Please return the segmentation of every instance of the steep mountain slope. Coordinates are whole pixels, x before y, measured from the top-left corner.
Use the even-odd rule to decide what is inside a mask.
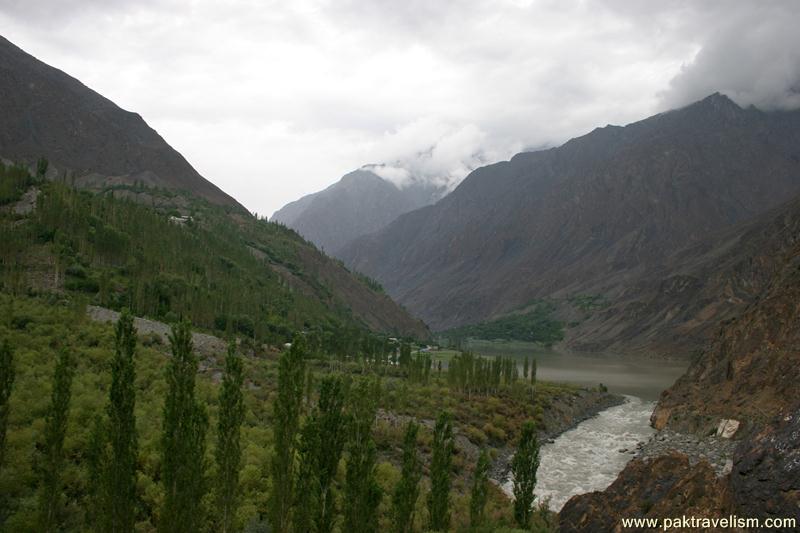
[[[565,298],[575,294],[598,294],[613,303],[639,281],[659,270],[673,253],[780,204],[800,189],[800,112],[765,113],[754,108],[743,109],[717,93],[697,103],[623,127],[607,126],[551,150],[519,154],[509,161],[474,170],[455,191],[436,204],[404,215],[378,233],[359,239],[340,252],[346,263],[380,281],[390,294],[437,329],[477,322],[525,307],[543,297]]]
[[[187,191],[217,204],[244,209],[238,202],[201,176],[181,155],[167,144],[138,114],[126,111],[63,72],[46,65],[0,36],[0,109],[3,119],[0,123],[0,157],[16,162],[31,163],[44,156],[59,172],[72,171],[76,185],[97,188],[113,185],[141,183],[148,186]]]
[[[718,477],[704,460],[690,467],[686,457],[671,455],[631,462],[607,490],[573,497],[560,512],[561,531],[617,530],[623,518],[689,516],[712,518],[735,516],[761,519],[800,519],[800,476],[796,473],[800,459],[800,400],[796,392],[800,378],[800,198],[796,198],[765,221],[751,226],[738,243],[748,250],[735,267],[719,275],[740,281],[740,286],[761,287],[752,303],[718,329],[714,338],[695,358],[685,375],[662,395],[651,419],[656,428],[694,434],[696,439],[712,434],[723,419],[739,422],[734,437],[738,441],[728,473]],[[796,524],[775,530],[796,531]],[[761,531],[759,527],[742,527],[746,531]]]
[[[367,166],[346,175],[339,181],[324,190],[304,197],[285,206],[274,214],[270,220],[280,222],[292,228],[330,254],[337,255],[341,248],[356,238],[379,230],[403,214],[434,202],[444,194],[444,189],[424,182],[412,182],[401,188],[377,175]]]

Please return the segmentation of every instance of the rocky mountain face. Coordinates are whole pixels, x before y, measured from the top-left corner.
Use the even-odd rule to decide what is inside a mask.
[[[735,297],[741,290],[757,292],[749,304],[740,306],[741,311],[718,328],[712,341],[697,354],[686,374],[662,395],[651,419],[655,428],[702,438],[725,426],[737,443],[729,469],[716,475],[705,459],[690,468],[686,457],[679,454],[632,461],[607,490],[573,497],[560,512],[561,531],[620,530],[622,518],[690,515],[722,518],[730,515],[755,518],[800,518],[800,398],[797,393],[800,375],[800,197],[751,225],[731,243],[722,238],[715,256],[720,269],[704,289],[725,287],[729,297]],[[780,531],[796,530],[790,526]]]
[[[675,255],[683,251],[682,262],[693,258],[692,254],[712,253],[708,239],[780,205],[800,190],[800,112],[767,113],[753,108],[743,109],[724,96],[716,94],[685,108],[661,114],[624,127],[606,126],[551,150],[519,154],[509,161],[477,169],[439,203],[405,214],[379,232],[358,239],[339,252],[347,264],[379,280],[391,295],[438,330],[491,318],[525,307],[540,298],[564,299],[577,294],[601,295],[616,311],[623,304],[627,318],[592,322],[567,337],[580,349],[603,350],[617,340],[637,338],[652,348],[642,317],[667,316],[674,307],[691,304],[680,295],[683,286],[697,281],[674,276]],[[661,339],[682,336],[672,325],[666,333],[655,331]],[[707,320],[688,311],[684,321]],[[657,298],[677,294],[667,307]],[[664,282],[653,288],[654,278]]]
[[[41,157],[48,159],[52,168],[51,175],[63,176],[65,172],[71,172],[75,185],[96,189],[103,189],[136,184],[152,187],[186,191],[216,204],[244,209],[238,202],[203,177],[176,151],[136,113],[128,112],[58,69],[48,66],[0,36],[0,109],[3,119],[0,123],[0,157],[10,161],[32,163]]]
[[[411,182],[403,187],[399,187],[375,174],[367,166],[346,175],[339,181],[324,190],[304,197],[283,207],[272,216],[271,220],[287,225],[330,254],[336,256],[343,247],[358,237],[380,230],[401,215],[432,203],[439,199],[445,192],[443,188],[424,182]]]

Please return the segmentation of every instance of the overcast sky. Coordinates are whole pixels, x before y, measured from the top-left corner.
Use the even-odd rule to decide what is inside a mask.
[[[506,158],[521,150],[557,144],[606,124],[623,124],[696,100],[715,91],[725,92],[741,104],[772,108],[800,108],[800,1],[566,1],[296,0],[0,0],[0,33],[40,59],[71,74],[127,110],[136,111],[203,174],[255,212],[269,215],[286,203],[331,184],[346,172],[372,162],[406,167],[418,175],[454,184],[476,165]]]

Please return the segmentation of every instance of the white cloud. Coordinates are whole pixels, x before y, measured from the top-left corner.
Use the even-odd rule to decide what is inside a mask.
[[[424,177],[452,185],[475,165],[507,157],[524,147],[553,145],[607,123],[626,123],[718,90],[726,90],[741,102],[782,106],[793,105],[797,76],[797,2],[607,0],[594,2],[553,0],[481,2],[477,0],[447,2],[371,0],[297,0],[293,1],[133,0],[0,0],[0,26],[5,36],[29,52],[76,77],[127,109],[138,112],[206,176],[253,210],[266,214],[303,195],[323,188],[347,172],[370,162],[408,170],[409,177]],[[396,170],[393,180],[401,184],[405,178]]]

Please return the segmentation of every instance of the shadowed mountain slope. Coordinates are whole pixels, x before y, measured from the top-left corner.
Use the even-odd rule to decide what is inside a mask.
[[[684,108],[664,113],[624,127],[606,126],[551,150],[519,154],[509,161],[477,169],[468,176],[457,189],[434,206],[407,213],[378,233],[359,239],[340,252],[346,263],[380,281],[389,293],[438,330],[484,320],[524,308],[541,298],[565,298],[578,294],[601,295],[612,304],[627,298],[637,301],[636,286],[647,286],[652,276],[665,276],[664,267],[674,254],[781,204],[800,190],[800,112],[767,113],[754,108],[742,109],[725,96],[716,94]],[[580,341],[591,350],[592,340],[589,335]]]
[[[31,163],[44,156],[59,172],[72,171],[76,185],[93,188],[101,188],[114,185],[139,183],[146,186],[187,191],[212,203],[244,209],[238,202],[200,175],[195,169],[137,114],[126,111],[65,73],[41,62],[0,36],[0,109],[3,118],[0,122],[0,156],[10,161]]]

